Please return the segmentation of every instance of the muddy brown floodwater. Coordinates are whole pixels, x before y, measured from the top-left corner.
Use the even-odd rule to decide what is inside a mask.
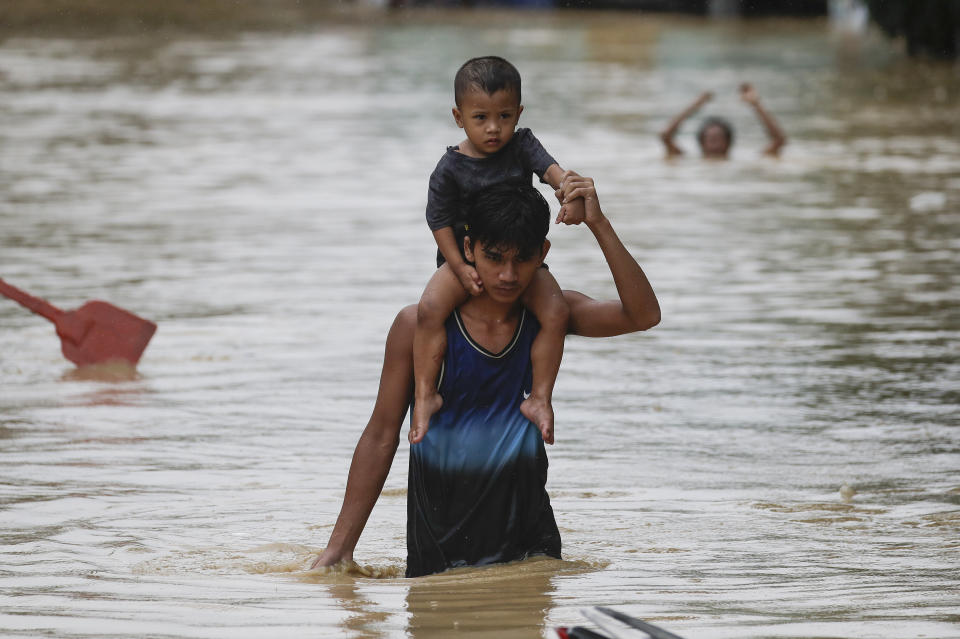
[[[0,277],[66,308],[100,297],[159,323],[134,379],[72,373],[48,322],[0,299],[0,604],[3,636],[324,637],[541,637],[550,626],[584,624],[581,606],[609,605],[692,638],[805,637],[960,637],[960,391],[960,85],[956,68],[906,60],[879,35],[843,36],[823,22],[716,23],[618,14],[503,14],[478,11],[314,24],[294,31],[168,32],[76,38],[70,34],[8,35],[0,44]],[[432,271],[433,244],[423,218],[427,177],[446,146],[462,139],[450,118],[452,74],[464,59],[489,52],[510,58],[524,75],[524,118],[562,165],[595,177],[604,208],[659,292],[664,322],[648,334],[568,342],[556,396],[557,429],[548,485],[564,541],[564,558],[404,580],[406,440],[356,552],[361,571],[305,576],[310,555],[322,547],[336,518],[351,453],[375,397],[384,338],[396,310],[415,300]],[[718,95],[707,111],[727,115],[738,131],[731,162],[664,161],[656,134],[675,113],[705,88]],[[560,284],[601,298],[615,295],[598,250],[585,228],[553,227],[550,265]],[[750,80],[790,138],[780,162],[761,159],[764,132],[735,93],[739,82]],[[677,142],[693,152],[695,123],[689,123]]]

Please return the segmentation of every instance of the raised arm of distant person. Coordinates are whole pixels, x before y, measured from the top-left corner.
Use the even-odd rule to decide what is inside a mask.
[[[781,148],[785,145],[787,140],[785,135],[773,116],[766,111],[761,104],[758,94],[750,83],[745,83],[740,86],[741,99],[748,104],[752,106],[765,128],[770,139],[769,145],[764,149],[763,153],[774,157],[778,157]]]
[[[684,154],[682,149],[675,144],[674,139],[682,123],[696,113],[702,106],[713,98],[713,93],[709,91],[705,91],[699,97],[676,116],[671,121],[664,130],[660,133],[660,137],[665,147],[668,157]]]

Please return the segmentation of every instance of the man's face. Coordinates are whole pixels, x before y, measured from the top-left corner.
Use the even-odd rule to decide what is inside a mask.
[[[730,145],[730,141],[725,130],[720,125],[712,125],[707,127],[703,133],[701,143],[703,156],[710,158],[726,158]]]
[[[479,242],[474,247],[468,237],[465,241],[465,251],[467,259],[473,262],[483,284],[483,289],[495,302],[514,303],[520,298],[529,285],[536,271],[540,267],[549,248],[549,242],[545,240],[541,251],[526,257],[521,257],[516,248],[491,247]]]
[[[467,148],[460,150],[471,157],[485,157],[497,152],[512,138],[523,108],[513,91],[499,90],[492,94],[488,94],[479,89],[472,89],[462,96],[458,107],[452,109],[457,125],[464,129],[467,137]]]

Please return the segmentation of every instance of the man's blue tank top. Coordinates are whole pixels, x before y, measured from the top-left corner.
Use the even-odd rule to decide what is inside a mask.
[[[512,342],[501,353],[491,353],[470,338],[457,311],[446,321],[447,347],[439,385],[443,406],[432,418],[425,439],[411,446],[408,484],[407,563],[406,576],[415,577],[462,566],[500,563],[542,554],[560,558],[560,537],[545,486],[549,464],[540,432],[518,409],[531,387],[530,345],[540,327],[533,315],[523,310]]]

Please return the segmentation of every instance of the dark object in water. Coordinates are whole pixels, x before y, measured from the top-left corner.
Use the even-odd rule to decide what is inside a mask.
[[[561,639],[610,639],[605,635],[603,635],[588,629],[580,626],[577,626],[569,629],[565,628],[561,628],[557,630],[557,633]]]
[[[681,639],[683,638],[657,626],[606,607],[595,607],[581,611],[586,617],[598,625],[607,635],[578,626],[573,628],[557,628],[553,633],[560,639],[634,639],[639,635],[635,630],[641,631],[652,639]]]
[[[828,0],[555,0],[556,8],[591,9],[614,9],[653,13],[663,12],[713,16],[725,18],[734,17],[754,18],[759,17],[782,16],[807,17],[823,16],[828,13]],[[495,4],[517,4],[501,0]],[[460,0],[459,4],[466,4],[465,0]],[[435,0],[427,4],[438,4]]]
[[[960,3],[955,0],[867,0],[867,6],[872,20],[877,23],[888,36],[893,37],[903,36],[906,41],[907,51],[910,56],[924,55],[941,59],[955,59],[960,51]]]
[[[76,310],[64,311],[41,299],[30,295],[0,280],[0,293],[54,323],[64,356],[79,367],[119,360],[136,364],[157,328],[156,324],[103,301],[89,301]]]

